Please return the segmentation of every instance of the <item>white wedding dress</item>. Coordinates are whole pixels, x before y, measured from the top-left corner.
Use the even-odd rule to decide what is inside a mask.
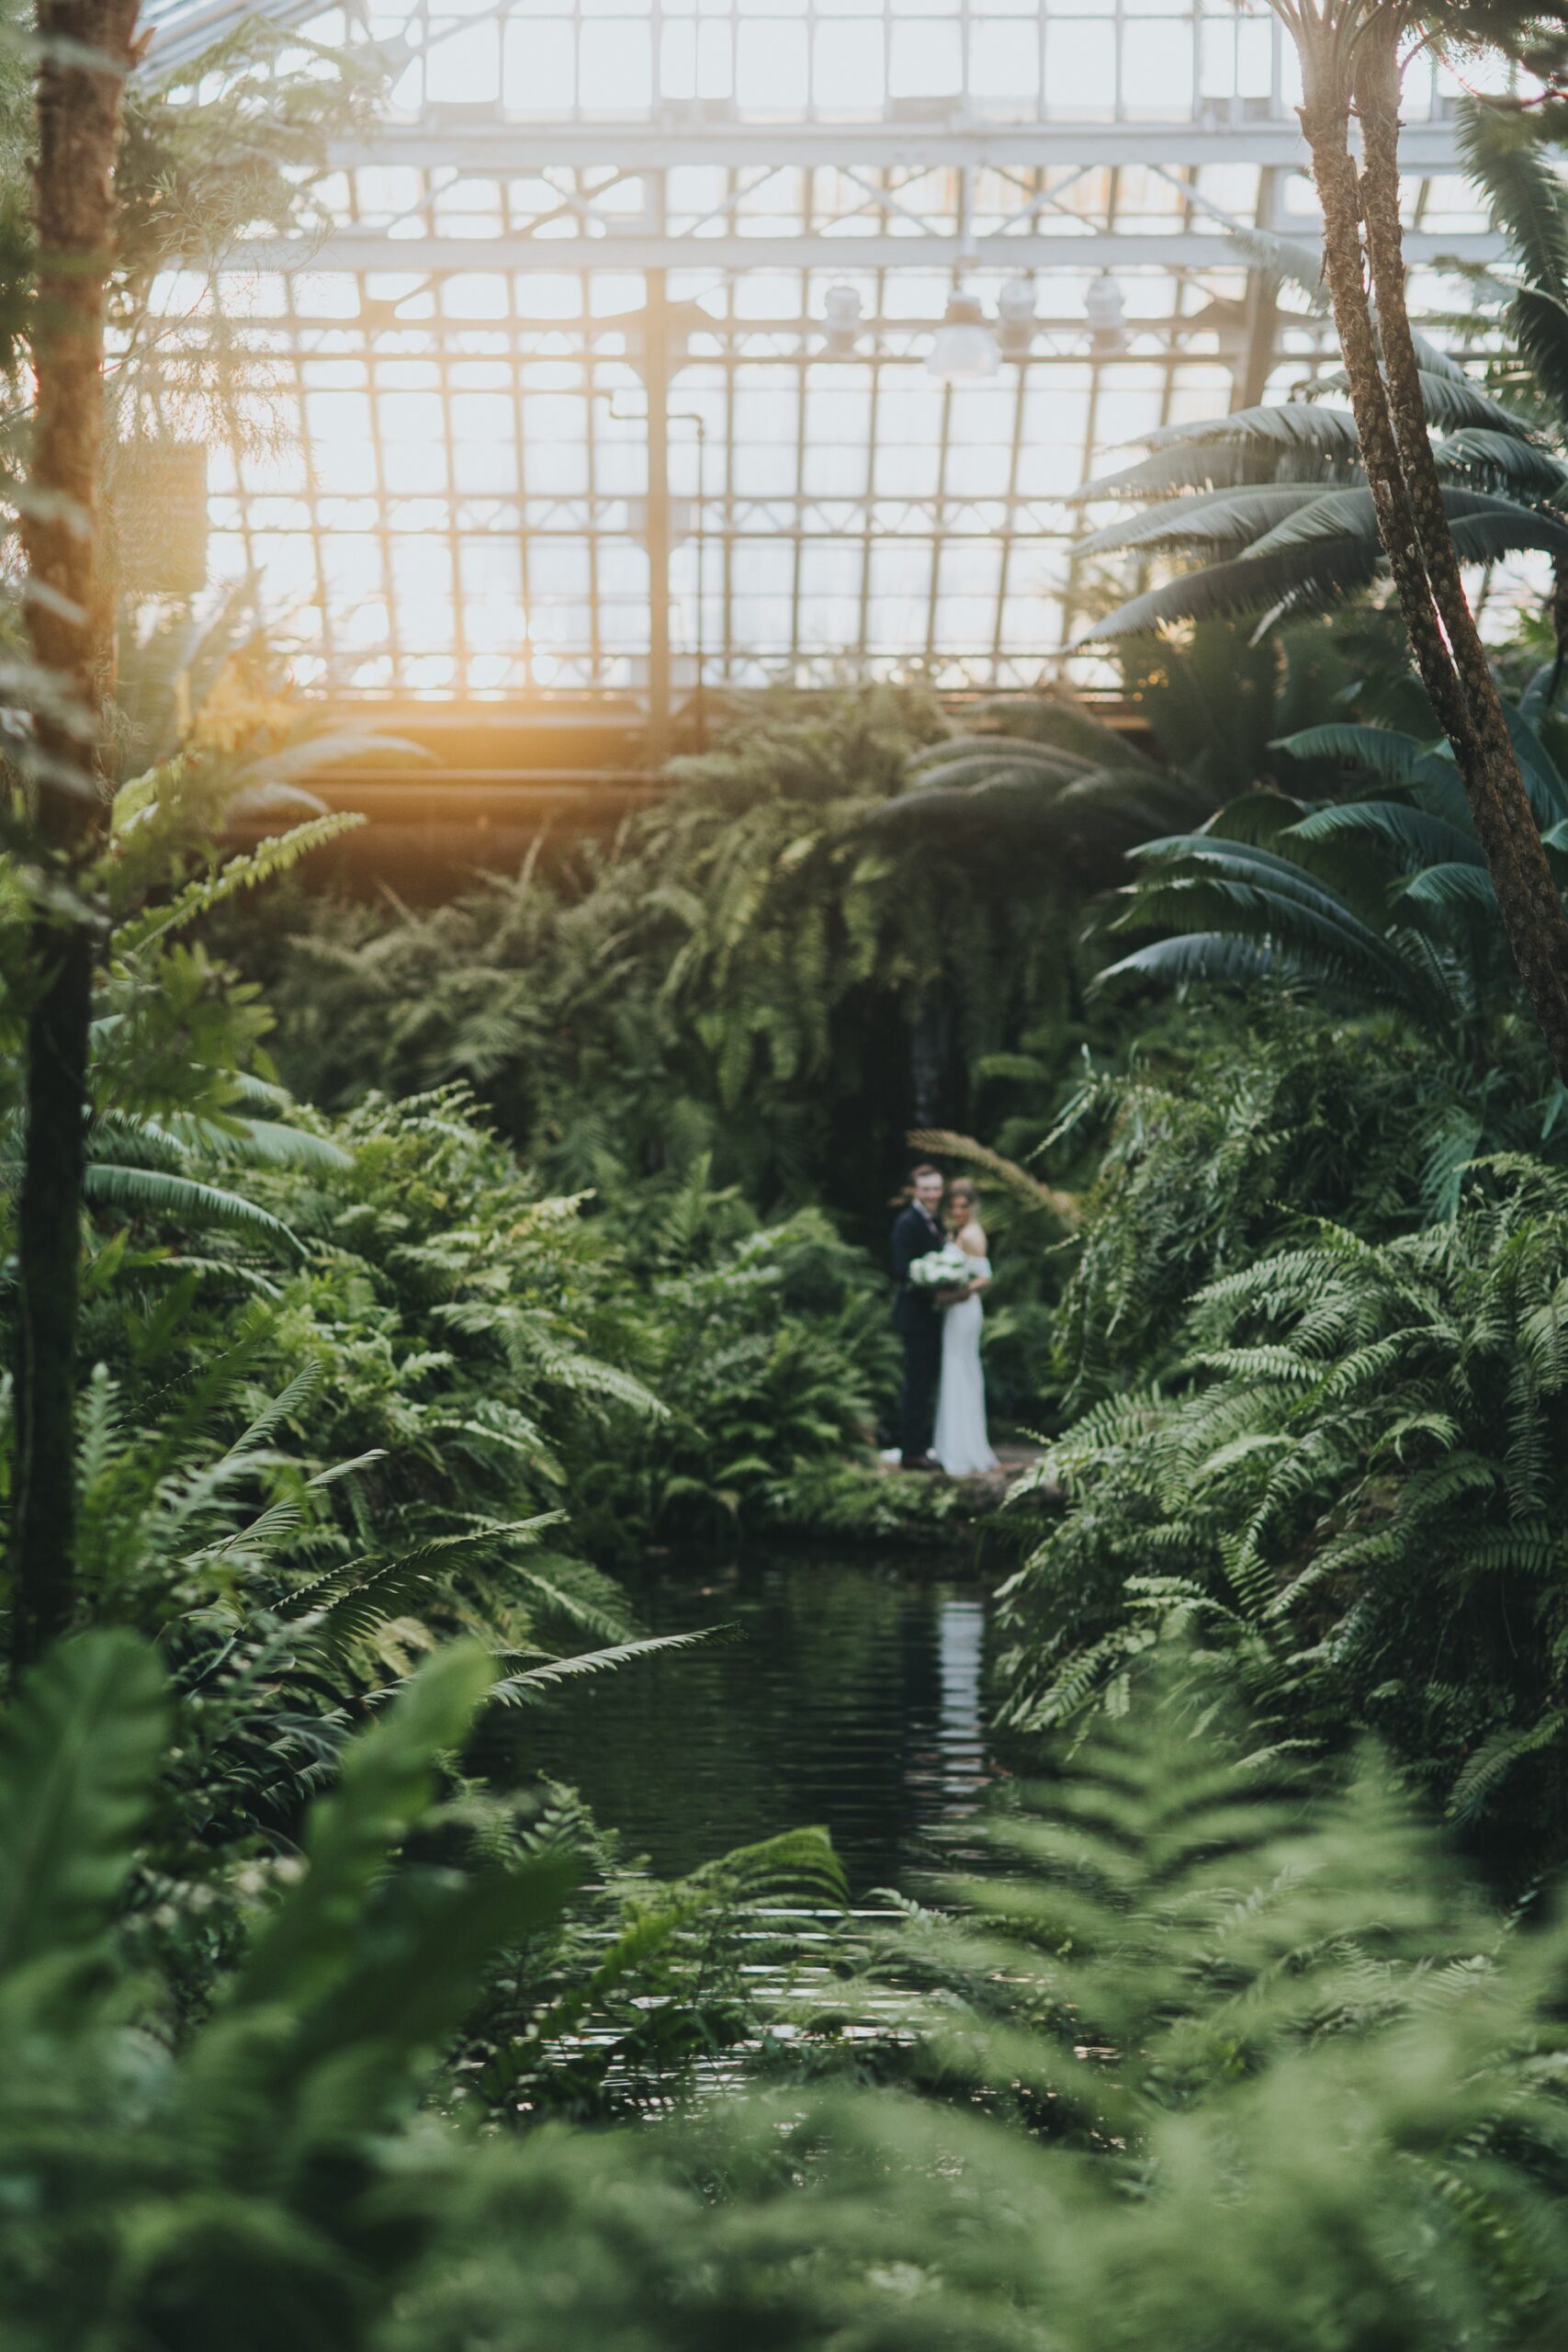
[[[995,1470],[1000,1465],[988,1442],[980,1346],[983,1319],[981,1298],[976,1294],[942,1310],[942,1362],[932,1453],[943,1471],[953,1476],[976,1476]],[[973,1263],[975,1276],[987,1279],[991,1271],[987,1258],[975,1257]]]

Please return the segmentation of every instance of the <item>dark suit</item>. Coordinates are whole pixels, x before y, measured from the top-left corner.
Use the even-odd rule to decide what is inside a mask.
[[[892,1318],[903,1342],[904,1375],[899,1408],[898,1434],[901,1453],[909,1460],[927,1453],[931,1442],[942,1354],[941,1314],[929,1294],[910,1287],[908,1272],[915,1260],[942,1246],[946,1238],[939,1225],[913,1203],[896,1218],[891,1236],[892,1268],[897,1286]]]

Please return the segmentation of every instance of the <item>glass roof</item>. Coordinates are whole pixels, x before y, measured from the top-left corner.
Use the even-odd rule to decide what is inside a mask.
[[[220,580],[254,572],[299,641],[298,674],[338,692],[510,695],[542,688],[686,692],[692,684],[924,673],[942,687],[1028,687],[1058,664],[1082,615],[1067,492],[1143,431],[1284,392],[1333,357],[1303,301],[1271,302],[1247,273],[1232,232],[1258,223],[1312,245],[1318,231],[1294,113],[1293,62],[1273,19],[1219,0],[474,0],[325,14],[287,4],[275,12],[324,43],[376,42],[393,74],[391,107],[369,142],[335,155],[323,234],[236,253],[219,289],[223,316],[255,356],[264,447],[209,448],[209,572]],[[1435,265],[1494,251],[1457,167],[1448,85],[1424,62],[1406,90],[1406,206],[1418,307],[1442,292]],[[954,286],[977,298],[1001,352],[994,375],[940,381],[926,364]],[[152,70],[185,60],[243,13],[228,0],[155,1]],[[174,276],[160,290],[169,351],[209,330],[207,290]],[[668,629],[660,631],[649,578],[669,579]]]

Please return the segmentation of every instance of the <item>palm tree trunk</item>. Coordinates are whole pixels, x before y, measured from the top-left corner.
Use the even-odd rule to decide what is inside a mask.
[[[123,77],[130,68],[138,0],[40,0],[35,217],[39,252],[33,354],[36,391],[30,500],[24,533],[29,576],[26,612],[32,651],[85,717],[82,733],[47,714],[37,719],[37,828],[41,856],[57,878],[73,882],[99,840],[105,793],[96,719],[112,663],[112,621],[98,558],[97,514],[102,469],[105,288],[115,226],[115,175]],[[18,1310],[15,1376],[16,1481],[10,1535],[13,1659],[24,1666],[69,1622],[73,1578],[75,1352],[94,939],[89,917],[74,913],[36,921],[31,938],[34,994],[28,1028],[24,1159],[18,1216]]]
[[[1546,690],[1545,701],[1548,711],[1554,709],[1568,657],[1568,565],[1560,560],[1553,562],[1551,611],[1555,644],[1554,655]]]
[[[1293,25],[1303,70],[1303,124],[1324,213],[1325,269],[1367,478],[1396,593],[1420,675],[1455,754],[1511,950],[1558,1075],[1568,1083],[1568,922],[1531,813],[1486,657],[1466,599],[1429,443],[1404,289],[1403,249],[1398,213],[1396,10],[1372,12],[1352,55],[1332,24],[1300,19]],[[1362,124],[1367,163],[1359,181],[1348,144],[1351,74],[1373,120]],[[1366,278],[1371,266],[1387,376],[1380,361]]]
[[[1361,199],[1390,412],[1431,594],[1471,718],[1468,759],[1455,744],[1476,830],[1491,872],[1504,925],[1540,1025],[1562,1073],[1557,1036],[1568,1041],[1568,921],[1531,811],[1487,656],[1465,593],[1427,425],[1425,404],[1406,306],[1399,194],[1399,74],[1396,11],[1393,29],[1375,17],[1356,48],[1356,104],[1362,137]]]

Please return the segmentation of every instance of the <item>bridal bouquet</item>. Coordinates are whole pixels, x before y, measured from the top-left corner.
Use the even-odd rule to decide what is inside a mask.
[[[930,1291],[965,1286],[971,1278],[972,1263],[968,1256],[957,1244],[951,1242],[911,1261],[908,1280],[916,1290]]]

